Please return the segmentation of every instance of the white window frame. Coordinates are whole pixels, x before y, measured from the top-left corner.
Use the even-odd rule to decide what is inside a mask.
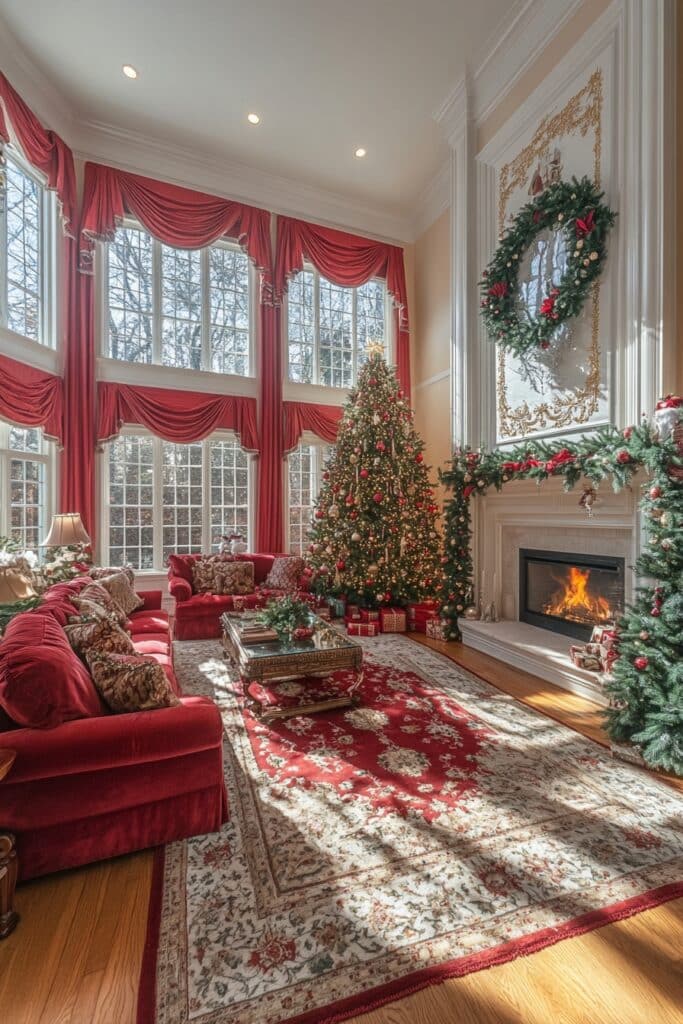
[[[8,315],[6,290],[7,280],[7,250],[5,244],[0,244],[0,340],[7,343],[10,354],[21,351],[17,346],[36,345],[55,350],[57,342],[59,279],[59,266],[57,258],[57,199],[55,193],[47,187],[47,179],[30,164],[15,145],[0,143],[0,171],[3,158],[15,164],[23,174],[32,179],[40,188],[40,326],[37,340],[7,328]],[[4,202],[0,202],[0,239],[6,238],[6,211]]]
[[[344,395],[356,385],[358,373],[358,340],[356,334],[357,304],[357,289],[352,287],[352,384],[338,386],[322,384],[319,377],[320,319],[320,273],[310,262],[305,262],[302,270],[313,274],[314,294],[313,298],[314,320],[313,380],[309,383],[292,380],[289,376],[289,303],[288,290],[284,295],[282,331],[284,379],[285,389],[321,389],[323,392]],[[384,290],[384,314],[385,332],[384,343],[385,357],[388,363],[394,363],[393,302],[388,290],[386,280],[380,277],[372,279],[382,283]]]
[[[153,518],[152,522],[153,536],[154,566],[149,569],[135,569],[136,575],[153,575],[166,574],[167,568],[163,563],[163,468],[162,447],[165,441],[146,429],[132,425],[125,425],[116,437],[126,436],[147,437],[153,441]],[[108,512],[109,506],[109,461],[110,443],[106,443],[99,457],[100,500],[99,560],[101,564],[109,564],[110,528]],[[202,474],[204,495],[205,499],[210,488],[210,442],[215,441],[234,441],[239,445],[239,437],[232,431],[218,430],[197,443],[202,443]],[[254,536],[255,518],[255,486],[254,455],[245,450],[248,464],[248,533],[247,542],[251,551],[251,540]],[[212,527],[210,513],[212,508],[209,500],[203,500],[202,538],[202,553],[211,552]]]
[[[286,549],[291,553],[290,536],[291,488],[290,489],[289,456],[302,446],[308,446],[314,449],[314,458],[316,463],[314,469],[315,478],[318,494],[321,486],[325,460],[324,449],[334,448],[334,443],[325,441],[310,431],[304,431],[299,439],[296,447],[287,453],[284,460],[285,485],[284,489],[285,511],[284,519],[285,523]],[[301,553],[305,553],[306,547],[305,538],[303,538]]]
[[[0,497],[0,536],[11,536],[11,484],[10,461],[21,460],[41,463],[45,467],[44,476],[45,495],[44,532],[46,537],[55,507],[55,498],[57,491],[57,462],[54,443],[45,438],[40,428],[41,445],[39,453],[9,448],[9,435],[11,427],[26,429],[26,425],[0,419]],[[43,550],[39,548],[35,553],[40,556]]]
[[[166,372],[182,372],[187,374],[208,373],[236,382],[256,378],[258,371],[257,357],[258,303],[259,288],[258,273],[252,260],[248,258],[249,278],[249,302],[248,355],[249,373],[244,375],[222,373],[211,368],[209,262],[209,248],[223,248],[243,253],[243,249],[238,243],[227,238],[220,238],[201,250],[201,281],[202,303],[201,338],[202,357],[200,370],[162,364],[162,295],[161,250],[163,243],[149,232],[140,222],[130,217],[125,217],[117,227],[144,232],[152,239],[152,359],[150,363],[135,362],[111,357],[109,351],[109,299],[108,288],[109,266],[109,252],[108,243],[102,242],[97,245],[97,316],[100,357],[117,366],[133,367],[143,376],[152,368]]]

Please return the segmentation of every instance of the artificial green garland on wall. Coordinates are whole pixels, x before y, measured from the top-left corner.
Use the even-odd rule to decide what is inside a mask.
[[[447,622],[447,639],[461,639],[458,619],[473,596],[470,500],[515,479],[534,479],[540,483],[550,477],[562,477],[567,491],[583,479],[595,487],[608,479],[616,492],[627,486],[636,472],[644,467],[650,480],[642,487],[640,510],[648,541],[636,566],[638,579],[637,598],[618,623],[618,653],[605,687],[611,700],[605,723],[612,739],[640,744],[645,762],[683,776],[683,456],[673,436],[663,438],[645,418],[640,425],[623,429],[605,428],[571,446],[531,442],[503,451],[456,450],[449,470],[440,474],[442,482],[454,492],[445,507],[445,551],[443,559],[447,596],[441,613]]]
[[[547,349],[559,325],[580,313],[591,287],[601,273],[607,252],[606,237],[617,215],[602,200],[603,194],[588,177],[550,185],[536,198],[522,207],[515,217],[513,225],[503,233],[493,258],[483,273],[481,311],[490,339],[519,356],[539,348]],[[525,252],[539,233],[546,229],[566,232],[567,264],[563,278],[542,298],[538,317],[532,317],[520,310],[518,290],[519,267]]]

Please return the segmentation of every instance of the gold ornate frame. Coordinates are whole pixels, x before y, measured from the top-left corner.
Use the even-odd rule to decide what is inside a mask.
[[[549,428],[554,429],[587,422],[598,408],[601,381],[599,332],[600,318],[599,290],[600,283],[596,281],[591,294],[591,342],[588,371],[582,387],[576,392],[554,401],[540,403],[531,409],[526,401],[515,409],[508,403],[504,349],[499,349],[498,354],[496,386],[500,437],[504,438],[521,437]],[[503,230],[507,205],[514,190],[526,185],[533,162],[541,158],[552,142],[564,136],[579,133],[584,136],[590,131],[594,131],[593,156],[593,179],[600,186],[601,170],[603,78],[601,69],[596,69],[585,86],[556,114],[541,121],[530,143],[513,160],[502,167],[499,176],[498,221],[499,233]]]

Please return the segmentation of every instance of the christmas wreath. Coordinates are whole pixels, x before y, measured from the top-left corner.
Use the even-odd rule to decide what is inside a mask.
[[[617,215],[601,201],[604,194],[587,178],[552,184],[519,211],[512,226],[501,237],[496,253],[483,273],[481,311],[490,337],[501,346],[519,356],[538,348],[547,349],[558,326],[580,312],[593,282],[599,277],[606,257],[606,237]],[[542,300],[538,317],[534,317],[519,308],[518,287],[519,266],[525,251],[541,231],[548,228],[565,232],[568,255],[566,270],[561,280]]]

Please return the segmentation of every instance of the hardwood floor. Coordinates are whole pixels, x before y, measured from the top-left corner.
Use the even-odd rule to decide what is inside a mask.
[[[683,1017],[683,898],[620,922],[560,943],[531,956],[438,985],[354,1019],[354,1024],[681,1024]],[[17,906],[22,918],[16,932],[0,945],[0,1020],[5,1024],[135,1024],[136,997],[145,930],[153,854],[148,851],[34,881],[18,888]],[[600,742],[606,742],[597,705],[457,644],[445,644],[421,638],[421,642],[451,655],[460,663],[526,703]],[[683,780],[670,779],[670,784],[683,793]]]

